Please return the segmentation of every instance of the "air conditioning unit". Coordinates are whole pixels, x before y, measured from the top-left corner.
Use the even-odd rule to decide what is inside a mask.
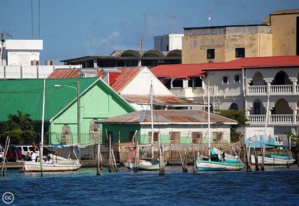
[[[31,63],[32,66],[37,65],[39,65],[39,61],[37,60],[32,60]]]
[[[45,65],[53,65],[53,61],[51,60],[46,60],[45,63]]]

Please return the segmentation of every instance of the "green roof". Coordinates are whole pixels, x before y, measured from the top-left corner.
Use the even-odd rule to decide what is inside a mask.
[[[0,80],[0,122],[7,121],[7,116],[10,114],[16,114],[18,110],[25,114],[30,114],[32,120],[37,121],[42,121],[43,89],[44,79],[16,79],[14,80]],[[76,102],[77,96],[76,81],[79,81],[80,89],[80,95],[85,92],[96,82],[100,82],[104,85],[101,79],[95,78],[69,78],[67,79],[46,79],[46,90],[45,113],[45,121],[48,121],[56,115],[68,105]],[[65,85],[60,87],[56,87],[53,85]]]

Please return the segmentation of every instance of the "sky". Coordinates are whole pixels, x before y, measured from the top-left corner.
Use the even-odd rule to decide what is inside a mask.
[[[238,25],[251,24],[259,24],[271,13],[277,10],[288,9],[299,9],[299,0],[153,0],[149,1],[145,0],[118,0],[110,1],[88,0],[1,0],[0,25],[0,32],[10,33],[13,39],[43,39],[43,50],[41,51],[40,64],[45,64],[45,60],[53,60],[55,65],[62,64],[61,60],[76,58],[84,56],[109,56],[114,50],[126,50],[131,49],[136,50],[140,50],[140,37],[144,38],[143,49],[148,50],[154,48],[154,36],[163,35],[173,33],[180,34],[184,34],[184,28],[193,27],[204,27],[209,25],[208,17],[210,10],[211,18],[210,26]]]

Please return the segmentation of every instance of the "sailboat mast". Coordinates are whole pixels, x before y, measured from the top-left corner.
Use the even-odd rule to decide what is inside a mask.
[[[150,106],[151,122],[151,140],[152,154],[152,158],[154,158],[154,136],[153,131],[154,133],[153,128],[153,88],[152,83],[151,81],[150,90]]]
[[[211,160],[210,155],[210,150],[211,142],[210,137],[211,139],[210,123],[210,98],[209,87],[210,83],[208,79],[208,88],[207,86],[208,92],[207,90],[208,94],[208,141],[209,139],[208,144],[208,151],[209,161]]]
[[[44,134],[44,124],[45,102],[45,91],[46,85],[46,81],[44,78],[43,91],[43,99],[42,103],[43,101],[42,108],[42,118],[41,133],[40,151],[40,160],[41,174],[41,178],[43,175],[42,165],[43,161],[43,150]]]

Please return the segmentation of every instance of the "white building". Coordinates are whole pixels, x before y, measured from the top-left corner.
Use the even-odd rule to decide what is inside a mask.
[[[46,78],[57,68],[78,68],[82,66],[78,65],[72,65],[68,66],[64,65],[53,65],[53,61],[47,60],[44,65],[40,64],[40,53],[43,49],[43,40],[26,40],[6,39],[2,38],[1,48],[0,53],[1,60],[0,65],[0,79],[19,79]]]
[[[176,97],[187,99],[191,99],[199,103],[207,103],[209,94],[213,109],[228,110],[226,109],[245,110],[249,122],[249,126],[254,127],[264,127],[267,119],[267,126],[274,127],[274,133],[281,135],[290,132],[298,135],[299,131],[299,56],[286,56],[282,57],[264,57],[242,58],[230,62],[218,63],[196,64],[191,66],[189,65],[175,65],[162,65],[150,69],[159,79],[163,81]],[[267,105],[269,95],[269,106],[267,111]],[[268,116],[265,114],[268,110]]]
[[[43,40],[22,40],[8,39],[6,40],[5,40],[1,49],[1,64],[2,66],[7,65],[22,65],[26,66],[31,65],[38,65],[40,60],[40,52],[43,48]]]
[[[168,35],[155,36],[154,39],[154,48],[155,50],[164,51],[181,50],[182,50],[182,39],[184,35],[182,34],[166,34]]]

